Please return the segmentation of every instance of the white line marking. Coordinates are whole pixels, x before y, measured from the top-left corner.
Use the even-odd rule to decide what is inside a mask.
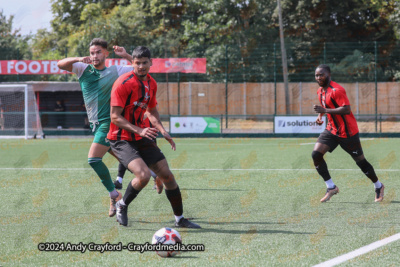
[[[374,138],[360,138],[361,141],[374,140]],[[300,145],[315,145],[316,142],[312,142],[314,143],[300,143]]]
[[[171,170],[176,171],[296,171],[315,172],[315,169],[221,169],[223,168],[215,169],[177,169],[171,168]],[[92,169],[88,167],[89,168],[0,168],[0,170],[39,170],[46,171],[85,171],[92,170]],[[399,172],[400,170],[400,169],[375,169],[375,171],[382,172]],[[331,171],[360,171],[360,169],[328,169]],[[116,170],[119,168],[109,168],[109,170]]]
[[[353,251],[343,255],[337,257],[313,266],[316,267],[328,267],[335,266],[339,264],[359,256],[367,253],[378,248],[386,245],[392,242],[396,241],[400,239],[400,233],[394,235],[381,240],[370,244]]]

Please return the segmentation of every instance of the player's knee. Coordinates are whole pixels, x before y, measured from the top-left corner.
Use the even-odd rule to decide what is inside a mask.
[[[139,179],[139,184],[141,188],[144,188],[148,183],[150,179],[144,179],[146,178],[142,179]]]
[[[318,162],[322,160],[323,158],[323,154],[321,152],[317,151],[314,150],[311,155],[314,162]]]
[[[139,190],[143,189],[148,183],[150,179],[148,178],[143,177],[139,177],[139,175],[137,175],[131,182],[132,186],[136,189]]]
[[[360,161],[356,161],[356,163],[359,167],[364,173],[368,172],[369,170],[373,168],[371,164],[364,158],[364,159]]]
[[[174,187],[176,184],[176,182],[173,174],[170,172],[169,174],[161,176],[159,176],[163,182],[166,186],[167,188],[170,187]]]
[[[139,178],[139,179],[143,181],[147,181],[147,182],[149,181],[151,177],[151,173],[150,170],[146,169],[142,169],[144,170],[140,170],[139,172],[135,173],[135,176]]]
[[[102,158],[101,158],[95,157],[97,158],[88,158],[88,162],[89,164],[92,168],[102,162]]]

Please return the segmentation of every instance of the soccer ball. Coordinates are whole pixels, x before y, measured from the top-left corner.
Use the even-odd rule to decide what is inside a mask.
[[[182,241],[180,234],[176,230],[171,228],[166,227],[157,231],[153,236],[152,240],[152,244],[157,245],[155,244],[174,245],[178,243],[181,243]],[[180,253],[178,252],[180,251],[156,251],[156,252],[159,256],[164,258],[167,257],[172,257]]]

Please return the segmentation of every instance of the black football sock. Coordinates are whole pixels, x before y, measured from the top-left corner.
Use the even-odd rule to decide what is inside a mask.
[[[137,190],[133,188],[132,184],[130,182],[123,197],[123,200],[126,206],[128,206],[136,197],[139,193],[140,191]]]
[[[325,180],[323,181],[327,181],[331,179],[331,177],[329,173],[327,165],[324,159],[323,158],[323,154],[317,151],[313,151],[312,154],[312,156],[314,164],[315,167],[320,176]]]
[[[356,163],[360,168],[365,175],[374,183],[375,183],[378,181],[378,177],[377,177],[373,167],[366,159],[364,159]]]
[[[118,170],[118,177],[119,177],[123,178],[125,174],[126,170],[125,166],[121,163],[119,163]]]
[[[179,187],[179,185],[176,189],[170,190],[165,189],[165,192],[167,197],[170,202],[175,216],[182,216],[183,212],[183,207],[181,193]]]

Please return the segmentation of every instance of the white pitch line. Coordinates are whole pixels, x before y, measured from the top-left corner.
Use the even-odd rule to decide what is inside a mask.
[[[353,251],[343,255],[337,257],[332,259],[313,266],[314,267],[328,267],[335,266],[342,263],[359,256],[367,253],[378,248],[386,245],[392,242],[396,241],[400,239],[400,233],[399,233],[397,234],[396,234],[376,242],[370,244]]]
[[[310,143],[300,143],[300,145],[315,145],[316,142],[312,142]],[[362,138],[359,140],[363,141],[374,140],[374,138]]]
[[[216,169],[177,169],[171,168],[172,171],[296,171],[315,172],[315,169],[221,169],[223,168]],[[92,169],[88,167],[89,168],[0,168],[0,170],[28,170],[49,171],[91,171]],[[375,171],[382,172],[399,172],[400,170],[400,169],[375,169]],[[328,169],[331,171],[360,171],[360,169]],[[119,168],[108,168],[111,170],[116,170]]]

